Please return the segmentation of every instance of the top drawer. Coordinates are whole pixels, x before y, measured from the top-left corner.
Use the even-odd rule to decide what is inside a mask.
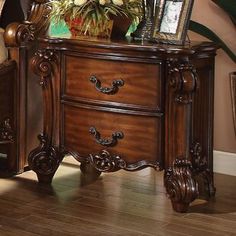
[[[86,101],[90,101],[95,100],[99,102],[109,102],[113,105],[117,105],[118,102],[120,107],[123,103],[126,107],[134,106],[157,110],[161,107],[161,87],[160,68],[160,64],[140,63],[115,60],[110,60],[89,58],[66,55],[65,58],[65,64],[64,75],[62,76],[63,80],[62,94],[64,98],[66,97],[77,100],[86,99]],[[118,81],[118,86],[115,82]],[[123,80],[120,83],[119,80]]]

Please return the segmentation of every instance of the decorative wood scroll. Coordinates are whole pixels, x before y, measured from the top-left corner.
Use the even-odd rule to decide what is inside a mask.
[[[38,178],[40,182],[43,182],[50,183],[54,174],[58,167],[61,161],[60,154],[55,147],[52,146],[50,141],[46,135],[40,135],[38,136],[40,143],[39,147],[35,149],[30,153],[28,158],[29,166],[29,167],[37,173]]]
[[[115,155],[113,156],[107,151],[106,150],[102,150],[101,153],[94,155],[90,154],[90,163],[98,170],[102,172],[110,172],[115,171],[121,169],[125,169],[126,165],[126,162],[120,157]]]
[[[168,75],[167,94],[168,96],[167,101],[166,124],[168,124],[169,129],[167,129],[166,140],[170,140],[166,145],[167,149],[166,154],[166,169],[164,179],[167,192],[172,202],[173,208],[178,212],[186,212],[190,203],[198,196],[198,190],[196,182],[193,175],[193,168],[190,159],[190,144],[192,129],[192,125],[189,121],[191,120],[193,95],[198,87],[198,77],[195,68],[190,63],[187,58],[180,58],[179,60],[171,59],[167,62],[169,77]],[[198,146],[195,147],[195,152],[198,152]]]
[[[54,52],[50,50],[39,50],[32,59],[31,63],[32,69],[35,74],[40,76],[40,84],[42,87],[43,96],[44,120],[44,129],[43,133],[38,136],[40,143],[39,147],[33,150],[29,155],[28,160],[30,168],[36,172],[40,182],[45,182],[50,183],[62,159],[61,154],[53,144],[55,137],[55,131],[54,126],[56,122],[56,106],[54,106],[54,101],[56,97],[55,92],[55,81],[53,75],[55,75],[57,66],[58,59]]]
[[[192,156],[192,164],[194,168],[194,170],[198,172],[205,171],[207,168],[207,163],[206,158],[202,156],[202,148],[200,144],[201,143],[196,142],[194,143],[193,143],[191,147],[190,152]]]
[[[50,10],[50,6],[51,5],[47,4],[48,0],[34,0],[31,4],[31,8],[29,14],[25,22],[19,23],[14,22],[8,25],[5,31],[4,37],[6,45],[9,46],[17,46],[36,40],[38,36],[43,34],[47,31],[49,24],[48,18]]]
[[[36,56],[32,58],[31,65],[33,71],[36,75],[40,76],[40,85],[42,86],[43,92],[43,97],[44,121],[45,119],[44,125],[44,129],[43,134],[47,136],[49,140],[52,140],[53,132],[53,126],[56,122],[55,110],[56,108],[53,104],[55,97],[55,82],[52,78],[52,75],[55,73],[58,61],[58,59],[54,51],[48,50],[40,50],[34,55]]]
[[[44,88],[46,86],[49,79],[54,70],[54,66],[56,65],[58,60],[53,50],[40,50],[38,51],[37,51],[31,61],[31,67],[33,71],[36,75],[40,76],[40,86],[41,84]]]
[[[173,208],[178,212],[186,212],[191,201],[192,202],[198,195],[198,189],[195,180],[193,179],[192,172],[192,167],[191,162],[185,159],[176,159],[174,163],[173,162],[173,167],[168,168],[165,172],[164,181],[167,192],[172,202]]]
[[[172,60],[168,60],[168,68],[169,66],[168,72],[170,76],[169,83],[170,85],[174,90],[176,94],[175,101],[182,103],[188,103],[192,102],[192,101],[191,97],[193,92],[195,92],[198,87],[198,82],[196,70],[193,65],[191,65],[188,61],[184,61],[180,63],[179,61]]]
[[[190,148],[190,153],[192,157],[193,172],[194,178],[198,183],[199,187],[199,192],[203,192],[199,194],[202,195],[208,195],[205,197],[209,198],[213,196],[215,196],[216,188],[214,187],[213,178],[213,174],[208,167],[208,164],[205,156],[202,155],[202,148],[200,144],[201,143],[196,142],[194,144],[193,142],[191,149]],[[202,185],[204,186],[199,186]]]
[[[128,171],[136,171],[147,167],[151,167],[156,169],[160,169],[160,164],[156,161],[155,163],[150,161],[146,161],[144,160],[134,163],[128,163],[118,155],[112,155],[109,151],[105,150],[103,150],[98,154],[90,154],[86,161],[91,164],[92,164],[92,166],[99,171],[104,172],[112,172],[117,171],[121,169]],[[70,153],[79,161],[81,161],[79,157],[74,152]]]

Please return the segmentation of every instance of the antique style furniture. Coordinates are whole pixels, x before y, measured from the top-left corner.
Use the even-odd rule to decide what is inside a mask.
[[[135,171],[147,167],[152,167],[158,170],[165,170],[164,182],[174,208],[177,212],[184,212],[196,197],[213,196],[215,192],[213,181],[213,100],[214,78],[214,58],[217,47],[212,43],[194,43],[184,46],[160,45],[144,42],[135,42],[130,39],[112,41],[92,40],[88,41],[69,38],[40,38],[39,50],[32,61],[32,67],[35,73],[40,76],[40,83],[43,91],[44,123],[43,133],[39,135],[40,145],[29,154],[29,165],[36,172],[40,182],[50,183],[64,155],[69,153],[81,163],[81,169],[86,175],[86,170],[92,167],[97,172],[108,172],[123,169],[129,171]]]
[[[0,155],[1,159],[5,159],[4,163],[0,163],[0,172],[5,172],[9,175],[20,173],[28,166],[27,159],[29,153],[36,144],[37,140],[36,135],[42,128],[42,114],[41,110],[42,106],[42,100],[40,96],[41,91],[35,79],[32,79],[36,76],[31,71],[29,67],[29,62],[35,51],[37,46],[37,36],[45,34],[48,25],[47,18],[49,10],[49,6],[43,3],[47,1],[41,0],[25,0],[23,5],[24,9],[27,14],[26,21],[17,23],[12,23],[7,26],[5,30],[5,42],[8,47],[9,53],[9,62],[8,60],[2,65],[0,65],[0,122]]]

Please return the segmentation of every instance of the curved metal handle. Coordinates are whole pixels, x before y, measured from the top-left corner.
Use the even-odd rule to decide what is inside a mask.
[[[95,84],[96,91],[97,90],[102,93],[109,95],[111,95],[117,93],[119,91],[119,87],[120,87],[124,85],[124,81],[122,79],[116,80],[113,81],[112,84],[111,88],[106,87],[102,87],[101,85],[101,81],[94,75],[92,75],[89,80],[91,80],[89,81]]]
[[[101,135],[100,134],[95,127],[90,127],[89,132],[89,133],[95,137],[96,142],[102,145],[102,146],[111,147],[116,145],[118,141],[118,139],[123,139],[124,135],[123,132],[119,131],[112,133],[112,137],[111,139],[105,138],[101,138]]]

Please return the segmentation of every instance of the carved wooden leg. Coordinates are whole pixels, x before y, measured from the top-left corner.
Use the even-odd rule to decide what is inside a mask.
[[[208,164],[206,159],[207,158],[202,155],[202,149],[201,144],[197,142],[192,145],[192,147],[190,151],[192,157],[193,173],[195,181],[198,183],[199,197],[201,198],[208,199],[215,196],[216,188],[215,190],[214,183],[213,172],[208,168]]]
[[[190,145],[192,141],[192,110],[193,96],[198,87],[198,79],[196,73],[196,71],[186,58],[179,61],[174,59],[168,61],[168,70],[169,74],[168,78],[166,98],[165,131],[166,136],[165,157],[165,170],[164,181],[167,192],[171,200],[174,210],[178,212],[186,212],[190,204],[198,195],[198,188],[192,172],[193,169],[191,164]]]
[[[191,172],[192,167],[190,162],[188,160],[184,159],[177,159],[174,163],[172,169],[171,167],[165,171],[164,180],[165,186],[172,203],[173,209],[178,212],[186,212],[188,209],[190,203],[198,196],[198,192],[197,185],[192,175],[192,170]]]
[[[51,183],[53,177],[62,159],[62,153],[58,150],[59,142],[59,121],[56,114],[60,114],[60,106],[58,101],[59,99],[60,93],[58,89],[60,82],[59,76],[59,72],[57,67],[58,63],[58,57],[53,51],[49,50],[39,50],[31,60],[31,67],[34,73],[40,77],[40,84],[42,88],[43,104],[43,114],[44,118],[43,127],[43,135],[39,135],[40,146],[34,149],[29,155],[28,160],[30,168],[35,171],[38,177],[39,182],[44,183]]]
[[[193,171],[194,175],[194,178],[197,184],[198,184],[199,198],[208,200],[213,197],[215,196],[216,189],[214,185],[213,178],[213,173],[211,173],[207,168],[206,170],[201,172],[197,172]]]
[[[48,140],[47,136],[41,135],[39,135],[40,145],[40,146],[33,150],[29,155],[28,160],[29,166],[32,170],[36,172],[38,179],[40,183],[51,183],[53,177],[55,173],[58,168],[62,158],[59,152],[54,147],[50,146]]]
[[[88,175],[92,177],[93,178],[97,178],[101,175],[101,171],[98,171],[91,163],[81,162],[80,167],[80,169],[83,175],[88,176]]]

